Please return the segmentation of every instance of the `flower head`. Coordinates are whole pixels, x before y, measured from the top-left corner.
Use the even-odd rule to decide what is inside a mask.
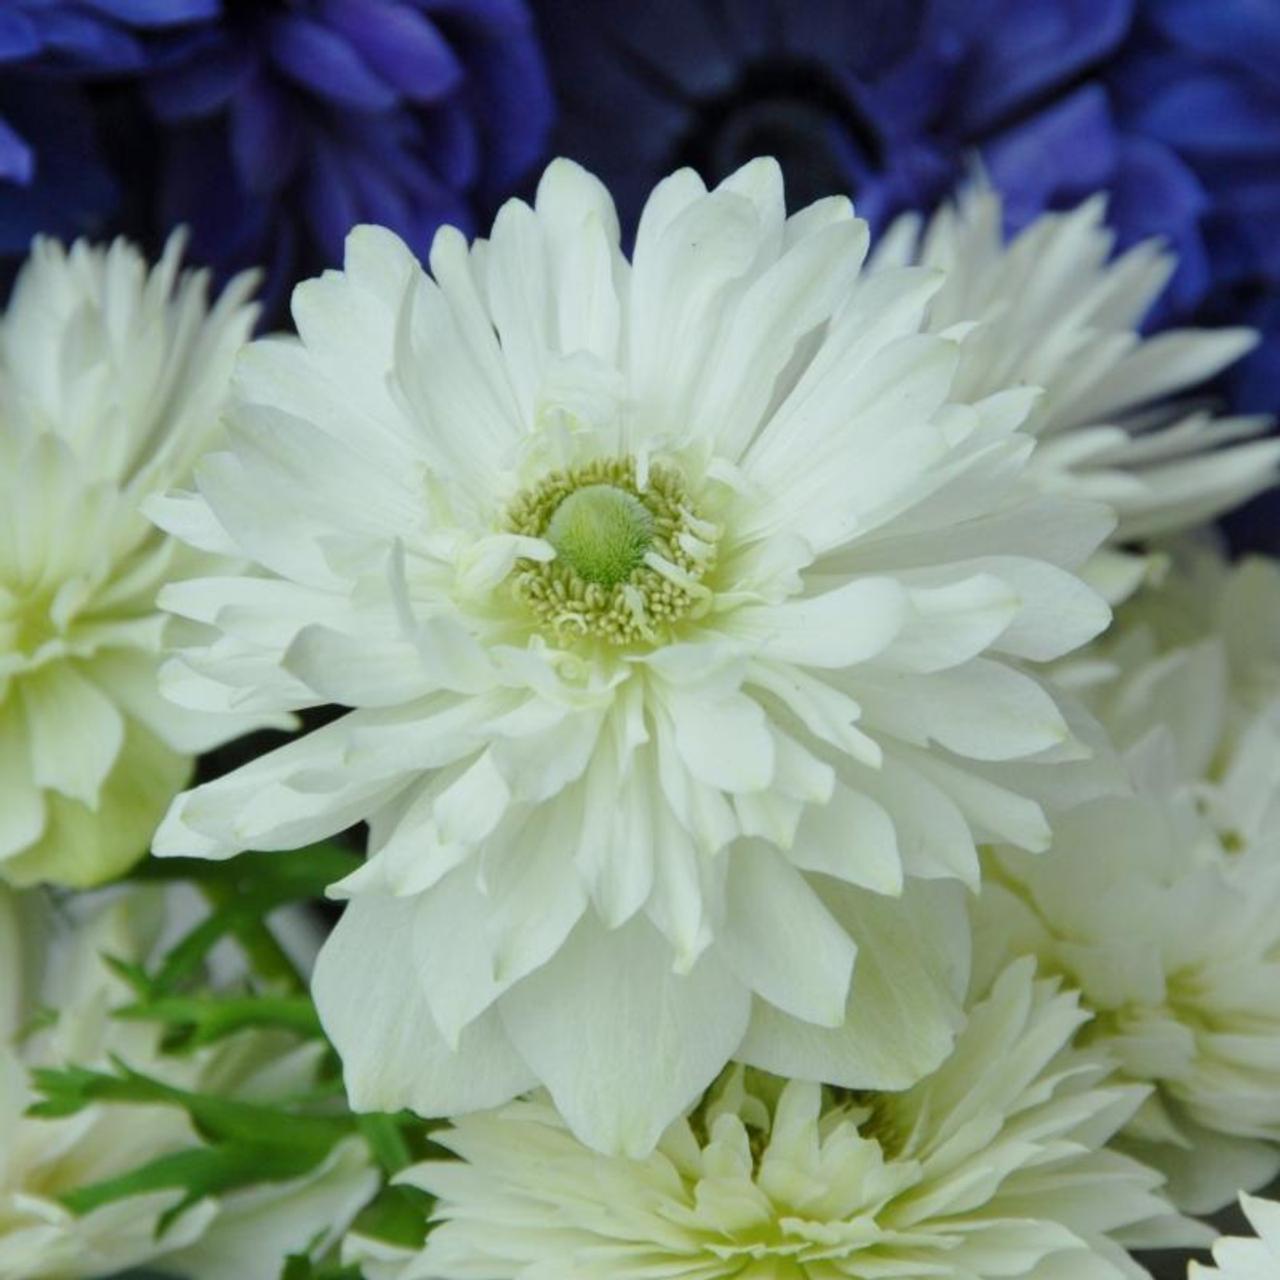
[[[222,562],[193,554],[156,530],[138,510],[143,499],[182,478],[215,433],[234,353],[252,325],[248,278],[236,281],[210,310],[203,275],[179,275],[180,239],[174,239],[154,271],[123,241],[106,250],[39,241],[20,276],[0,329],[0,488],[7,517],[0,555],[0,876],[20,884],[43,880],[82,885],[107,880],[141,856],[168,800],[189,776],[191,755],[239,732],[248,721],[192,715],[164,703],[154,686],[167,620],[155,607],[156,590],[169,576]]]
[[[5,1280],[88,1280],[162,1258],[161,1269],[208,1280],[263,1280],[276,1274],[280,1257],[340,1233],[377,1186],[362,1142],[345,1142],[306,1177],[199,1199],[169,1220],[186,1193],[180,1186],[76,1205],[76,1194],[101,1187],[150,1163],[200,1145],[184,1112],[174,1107],[95,1103],[73,1115],[51,1119],[26,1114],[37,1098],[33,1073],[41,1068],[109,1069],[114,1060],[176,1089],[262,1096],[303,1091],[313,1085],[317,1062],[312,1047],[278,1043],[278,1033],[248,1031],[182,1058],[161,1052],[161,1026],[111,1016],[133,994],[108,961],[145,965],[162,933],[181,919],[180,903],[153,890],[131,890],[102,902],[77,902],[78,916],[58,917],[39,894],[16,895],[0,886],[0,1120],[0,1279]],[[245,1263],[246,1233],[259,1253]]]
[[[959,386],[973,399],[1024,382],[1045,390],[1023,428],[1040,439],[1029,473],[1044,488],[1109,502],[1120,516],[1112,542],[1122,544],[1162,537],[1213,518],[1277,482],[1280,441],[1251,439],[1271,425],[1267,417],[1216,417],[1204,403],[1181,398],[1249,352],[1259,336],[1250,329],[1169,329],[1144,337],[1139,328],[1174,270],[1176,260],[1155,241],[1145,241],[1112,258],[1116,235],[1104,224],[1105,200],[1099,196],[1066,213],[1042,215],[1006,245],[1002,200],[995,191],[980,183],[937,213],[922,230],[917,216],[903,216],[877,248],[878,265],[920,263],[946,271],[945,281],[931,304],[930,323],[939,332],[969,321],[979,327],[965,340]],[[1117,596],[1132,588],[1146,561],[1113,548],[1092,567],[1093,577]]]
[[[1280,1268],[1280,1206],[1274,1201],[1242,1193],[1239,1197],[1240,1205],[1257,1238],[1221,1237],[1212,1246],[1214,1266],[1206,1266],[1196,1261],[1190,1262],[1189,1280],[1269,1280]]]
[[[1183,538],[1167,546],[1168,563],[1159,580],[1119,610],[1113,630],[1063,663],[1058,677],[1077,690],[1123,751],[1136,746],[1155,731],[1167,736],[1180,785],[1187,787],[1226,848],[1239,852],[1268,837],[1280,795],[1280,568],[1270,559],[1249,556],[1233,566],[1210,541]]]
[[[1076,988],[1095,1019],[1080,1034],[1087,1043],[1105,1045],[1125,1077],[1156,1089],[1124,1129],[1124,1146],[1167,1174],[1174,1201],[1193,1213],[1219,1208],[1241,1187],[1262,1187],[1280,1168],[1280,864],[1273,837],[1243,852],[1229,852],[1202,812],[1195,790],[1182,783],[1168,731],[1157,731],[1127,753],[1135,795],[1094,801],[1065,815],[1056,823],[1053,849],[1037,859],[1004,849],[995,853],[974,914],[978,976],[998,971],[1012,956],[1035,955],[1042,970]]]
[[[368,818],[371,860],[335,892],[354,898],[317,971],[317,1002],[345,1061],[355,1104],[446,1113],[497,1103],[542,1079],[587,1140],[642,1153],[733,1054],[773,1070],[860,1085],[909,1082],[945,1048],[964,939],[914,919],[928,946],[876,953],[906,878],[976,880],[975,840],[1044,847],[1049,825],[1036,795],[1089,753],[1028,664],[1055,658],[1101,630],[1108,610],[1070,571],[1108,531],[1105,509],[1033,490],[1020,481],[1033,443],[1018,430],[1036,394],[1026,388],[970,400],[952,393],[961,358],[956,340],[922,331],[936,272],[885,272],[855,290],[868,232],[839,198],[786,217],[778,167],[762,159],[709,193],[692,171],[677,172],[654,191],[628,264],[609,197],[583,169],[558,161],[543,176],[535,208],[511,201],[473,249],[452,229],[436,236],[429,278],[394,235],[364,227],[350,237],[345,270],[300,287],[293,302],[301,341],[254,343],[241,361],[230,452],[206,458],[175,528],[208,545],[234,543],[260,567],[252,576],[196,580],[166,590],[167,607],[220,632],[173,663],[166,687],[187,704],[282,710],[335,700],[351,714],[175,802],[156,852],[225,858],[247,847],[288,848]],[[859,976],[877,983],[901,967],[893,1004],[858,1007]],[[914,1027],[902,1040],[860,1034],[864,1018]],[[950,886],[931,885],[914,909],[951,910]]]
[[[347,1256],[380,1264],[386,1280],[551,1274],[585,1280],[645,1275],[826,1280],[837,1277],[986,1277],[1058,1273],[1122,1278],[1141,1274],[1124,1255],[1124,1244],[1192,1243],[1204,1232],[1176,1216],[1157,1190],[1159,1175],[1102,1144],[1141,1102],[1142,1089],[1108,1082],[1106,1056],[1068,1047],[1084,1016],[1073,997],[1032,979],[1030,964],[1012,967],[975,1008],[949,1059],[902,1093],[854,1092],[732,1068],[688,1116],[672,1123],[653,1154],[635,1162],[597,1154],[578,1142],[543,1096],[461,1119],[432,1137],[462,1159],[415,1165],[400,1178],[437,1196],[434,1226],[420,1254],[399,1256],[355,1236],[348,1239]]]
[[[143,90],[161,126],[162,171],[158,213],[166,224],[187,223],[193,228],[192,255],[226,270],[267,262],[284,281],[340,260],[344,235],[357,222],[374,222],[390,227],[421,252],[444,221],[470,227],[477,207],[508,191],[541,156],[552,109],[539,46],[524,0],[412,0],[384,3],[263,0],[225,5],[215,20],[195,25],[160,45]]]

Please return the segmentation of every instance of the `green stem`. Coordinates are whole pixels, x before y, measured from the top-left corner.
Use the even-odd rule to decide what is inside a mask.
[[[306,992],[307,984],[264,918],[241,918],[233,922],[231,930],[243,948],[255,975],[270,985],[279,985],[291,992]],[[237,895],[235,886],[213,881],[203,881],[197,886],[215,909],[232,905]]]

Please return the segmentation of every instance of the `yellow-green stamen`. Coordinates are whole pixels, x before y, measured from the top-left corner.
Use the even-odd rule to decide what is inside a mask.
[[[519,496],[508,511],[506,525],[513,532],[545,539],[557,550],[550,562],[519,561],[511,579],[514,592],[560,643],[592,638],[616,645],[657,641],[672,624],[705,608],[711,593],[702,580],[713,563],[717,530],[693,512],[682,477],[674,468],[654,463],[641,486],[633,458],[599,460],[555,471]]]

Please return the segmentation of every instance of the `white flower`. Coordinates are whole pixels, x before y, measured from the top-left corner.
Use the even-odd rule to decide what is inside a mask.
[[[233,544],[261,567],[257,576],[197,580],[166,589],[165,605],[220,632],[173,665],[167,687],[188,703],[279,711],[338,701],[352,713],[174,802],[155,852],[225,858],[244,848],[289,848],[369,819],[373,858],[337,891],[354,899],[319,961],[314,992],[357,1106],[450,1114],[498,1103],[543,1081],[585,1141],[642,1155],[733,1055],[767,1069],[860,1085],[902,1086],[938,1060],[948,1044],[965,957],[949,886],[926,886],[911,909],[945,912],[937,923],[908,920],[930,943],[917,953],[893,945],[904,878],[977,880],[976,840],[1047,845],[1041,791],[1061,789],[1063,764],[1088,755],[1049,692],[1022,664],[1052,660],[1099,632],[1109,612],[1072,573],[1110,528],[1105,508],[1030,492],[1019,483],[1033,445],[1017,431],[1035,394],[1021,389],[972,402],[951,394],[960,356],[955,340],[919,332],[938,272],[886,272],[855,291],[868,233],[841,198],[786,216],[777,164],[754,161],[711,193],[686,169],[654,190],[627,263],[608,194],[575,164],[549,167],[533,208],[511,201],[473,249],[451,228],[436,237],[429,278],[393,234],[365,226],[349,237],[344,271],[302,285],[293,296],[300,341],[264,341],[246,349],[229,418],[233,451],[208,457],[168,526],[209,547]]]
[[[1028,476],[1049,491],[1089,497],[1112,504],[1119,516],[1114,544],[1150,539],[1201,524],[1277,482],[1280,440],[1250,441],[1270,425],[1266,417],[1217,417],[1203,402],[1179,398],[1247,353],[1257,343],[1257,332],[1246,328],[1170,329],[1145,337],[1139,328],[1177,264],[1158,240],[1145,241],[1113,258],[1114,234],[1105,224],[1105,197],[1094,197],[1071,212],[1044,214],[1006,244],[1000,195],[979,182],[935,215],[922,231],[919,217],[907,214],[888,230],[875,255],[880,267],[915,262],[944,269],[945,282],[932,302],[929,323],[936,330],[978,322],[965,341],[957,388],[973,400],[1005,388],[1031,383],[1045,390],[1023,428],[1040,439]],[[1113,599],[1128,594],[1144,570],[1142,560],[1114,548],[1091,568]]]
[[[1102,1145],[1142,1100],[1143,1089],[1108,1082],[1106,1056],[1067,1047],[1084,1019],[1074,996],[1032,979],[1031,964],[1009,969],[974,1010],[950,1057],[936,1071],[903,1093],[852,1092],[770,1077],[734,1066],[689,1117],[673,1122],[654,1152],[641,1161],[602,1156],[579,1144],[543,1096],[461,1119],[432,1137],[462,1159],[414,1165],[399,1178],[436,1196],[435,1226],[419,1254],[400,1254],[351,1236],[345,1256],[372,1260],[384,1280],[504,1280],[537,1276],[582,1280],[646,1277],[697,1277],[701,1280],[825,1280],[933,1276],[977,1280],[1000,1276],[1145,1277],[1123,1246],[1195,1243],[1208,1231],[1177,1216],[1159,1193],[1159,1175]]]
[[[1126,750],[1159,728],[1169,733],[1181,780],[1193,791],[1205,815],[1231,848],[1245,849],[1272,830],[1280,801],[1280,565],[1253,555],[1233,566],[1208,538],[1172,543],[1169,567],[1159,580],[1123,606],[1107,636],[1063,662],[1057,677],[1082,695],[1119,747]]]
[[[995,851],[975,911],[975,945],[979,979],[1019,955],[1034,955],[1045,973],[1062,976],[1096,1017],[1082,1035],[1090,1043],[1105,1044],[1126,1076],[1156,1089],[1125,1130],[1125,1146],[1168,1174],[1174,1201],[1193,1213],[1219,1208],[1241,1187],[1258,1188],[1280,1170],[1280,947],[1280,850],[1275,833],[1243,853],[1229,854],[1203,813],[1194,790],[1181,780],[1171,736],[1158,731],[1129,752],[1127,759],[1136,794],[1083,805],[1056,822],[1053,850],[1034,859],[1011,849]]]
[[[156,1025],[113,1018],[110,1010],[129,1001],[129,990],[105,963],[104,956],[143,963],[165,924],[164,900],[154,892],[133,890],[88,908],[78,924],[56,918],[37,895],[16,896],[0,887],[0,1280],[76,1280],[107,1275],[149,1261],[195,1280],[277,1280],[283,1256],[338,1237],[378,1186],[363,1143],[353,1139],[338,1144],[327,1160],[305,1177],[199,1201],[159,1234],[160,1218],[182,1198],[181,1190],[134,1195],[76,1215],[61,1197],[199,1143],[182,1111],[159,1106],[95,1105],[60,1120],[25,1115],[35,1096],[30,1072],[37,1067],[75,1065],[110,1071],[112,1057],[177,1088],[235,1090],[249,1096],[268,1087],[287,1093],[310,1088],[317,1058],[313,1045],[284,1054],[272,1035],[251,1031],[184,1059],[161,1054]]]
[[[1258,1238],[1221,1237],[1212,1246],[1214,1266],[1207,1266],[1193,1260],[1189,1267],[1189,1280],[1274,1280],[1280,1273],[1280,1203],[1240,1193],[1239,1200],[1242,1209]]]
[[[159,533],[138,510],[141,501],[182,479],[216,427],[235,351],[249,333],[255,311],[244,303],[253,281],[241,276],[209,310],[205,273],[178,275],[182,238],[174,236],[154,271],[123,241],[104,250],[37,239],[0,326],[0,660],[0,877],[21,885],[43,880],[80,886],[111,879],[143,854],[170,798],[189,780],[191,755],[243,730],[246,720],[189,713],[164,702],[155,685],[167,618],[155,608],[156,589],[168,578],[205,570],[211,562]]]

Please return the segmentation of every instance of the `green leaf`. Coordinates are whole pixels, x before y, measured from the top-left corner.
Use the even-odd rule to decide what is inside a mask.
[[[37,1069],[33,1074],[36,1087],[45,1097],[30,1108],[30,1114],[49,1118],[70,1115],[95,1102],[170,1105],[185,1110],[200,1134],[211,1143],[239,1143],[250,1147],[277,1146],[322,1159],[352,1128],[351,1116],[310,1114],[291,1111],[280,1104],[269,1106],[178,1089],[136,1072],[117,1059],[115,1076],[78,1067],[59,1069]]]
[[[281,996],[259,995],[225,996],[203,994],[192,996],[166,996],[142,1001],[113,1011],[116,1017],[127,1020],[160,1022],[172,1029],[165,1046],[171,1051],[197,1049],[248,1028],[266,1028],[286,1030],[307,1039],[323,1038],[323,1031],[311,1000],[304,996]]]
[[[225,937],[234,936],[244,951],[255,974],[273,987],[299,993],[307,987],[265,920],[273,910],[288,903],[322,896],[327,886],[351,873],[362,863],[360,856],[328,841],[295,851],[280,853],[248,853],[222,863],[198,859],[147,859],[134,870],[134,879],[160,881],[184,880],[195,884],[211,902],[214,910],[171,948],[154,975],[122,974],[140,994],[177,994],[192,979],[198,976],[210,951]]]
[[[435,1202],[432,1196],[418,1188],[404,1185],[391,1185],[383,1188],[356,1218],[352,1230],[358,1234],[399,1246],[416,1249],[421,1247],[426,1238],[430,1214]]]
[[[161,1219],[158,1234],[162,1234],[180,1213],[202,1199],[268,1181],[282,1181],[306,1175],[317,1164],[314,1154],[290,1152],[276,1147],[199,1147],[162,1156],[120,1176],[79,1187],[61,1197],[63,1205],[80,1215],[125,1198],[166,1190],[181,1190],[185,1194]]]
[[[279,1280],[363,1280],[359,1268],[354,1266],[345,1266],[332,1262],[317,1263],[306,1255],[291,1255],[286,1261]]]
[[[226,884],[248,893],[267,892],[279,902],[321,897],[328,886],[350,874],[362,864],[362,856],[331,841],[324,841],[295,851],[263,853],[246,853],[223,862],[189,858],[147,859],[132,872],[133,879]]]
[[[358,1129],[365,1139],[379,1164],[388,1175],[394,1175],[414,1162],[414,1156],[402,1131],[405,1122],[419,1126],[423,1123],[415,1117],[399,1117],[383,1113],[365,1113],[355,1116]]]

